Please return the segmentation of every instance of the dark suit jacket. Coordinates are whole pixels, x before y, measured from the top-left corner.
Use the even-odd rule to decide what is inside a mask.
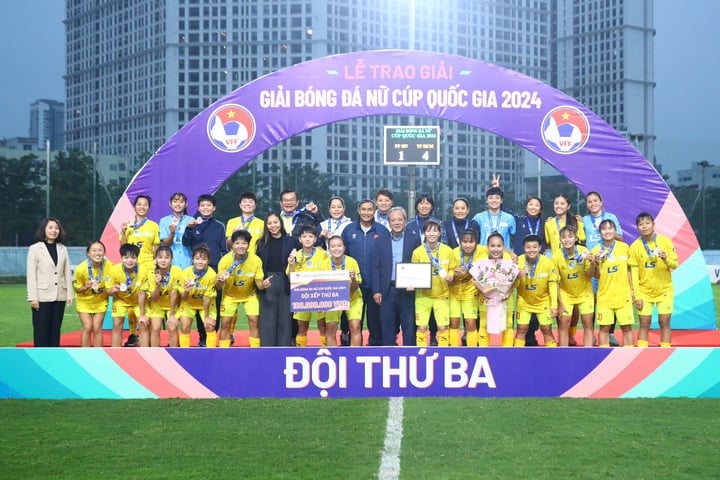
[[[392,273],[395,267],[392,255],[392,234],[381,239],[376,245],[376,255],[374,255],[372,267],[373,283],[373,294],[377,293],[381,293],[384,299],[387,297],[391,286]],[[402,263],[410,263],[413,251],[421,244],[420,236],[416,226],[411,224],[406,227],[403,240],[403,244]]]
[[[283,235],[282,240],[282,259],[283,271],[282,271],[285,288],[287,294],[290,294],[290,286],[289,279],[285,273],[285,269],[287,266],[287,260],[293,248],[296,248],[296,240],[294,237]],[[268,260],[270,251],[266,244],[262,240],[262,238],[258,241],[256,254],[263,261],[263,271],[267,277],[267,273],[266,265],[268,265]],[[265,290],[258,290],[258,293],[263,294]]]

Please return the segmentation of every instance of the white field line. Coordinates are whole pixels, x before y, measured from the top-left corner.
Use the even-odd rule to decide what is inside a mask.
[[[403,432],[403,397],[391,397],[389,400],[389,410],[387,419],[386,432],[382,457],[378,474],[378,478],[382,480],[397,480],[400,475],[400,457]]]

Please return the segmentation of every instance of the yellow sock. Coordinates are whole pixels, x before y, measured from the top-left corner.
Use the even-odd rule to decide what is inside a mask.
[[[321,333],[320,338],[320,346],[322,347],[326,347],[327,345],[327,339],[325,335]],[[251,346],[253,346],[252,343]],[[259,345],[260,344],[256,345],[259,346]],[[259,342],[259,339],[258,340]]]
[[[506,329],[502,334],[502,346],[505,347],[511,347],[514,345],[515,339],[515,332],[511,329]],[[524,345],[524,339],[523,341],[523,347]]]
[[[609,348],[610,346],[609,342],[608,344],[599,344],[598,346],[602,348]]]
[[[478,334],[477,330],[473,331],[466,332],[466,345],[470,347],[474,347],[478,346]]]
[[[307,345],[307,337],[306,335],[300,336],[302,335],[297,335],[296,338],[296,346],[301,347],[306,347]]]
[[[661,348],[670,348],[671,346],[671,342],[661,342],[660,345]]]
[[[478,346],[484,347],[489,346],[490,346],[490,338],[488,332],[484,329],[480,329],[478,332]]]
[[[515,338],[514,341],[514,346],[517,347],[525,347],[526,342],[524,338]]]
[[[551,341],[547,341],[544,345],[546,347],[557,347],[557,342],[554,340],[549,340]]]
[[[623,345],[623,347],[628,348],[634,348],[634,345],[632,344],[625,344],[627,345]]]
[[[249,337],[249,343],[250,347],[260,347],[260,339],[256,337]]]
[[[190,342],[191,342],[190,338],[190,334],[186,334],[180,333],[178,334],[179,340],[179,346],[182,347],[190,347]]]
[[[224,339],[226,340],[219,340],[219,347],[225,348],[229,348],[231,343],[229,339]]]
[[[211,332],[207,332],[206,341],[206,347],[212,348],[217,347],[218,341],[217,337],[217,333],[218,332],[215,331]]]
[[[649,345],[649,341],[647,340],[637,340],[637,347],[642,347],[640,348],[648,347]]]
[[[577,332],[577,327],[569,327],[569,336],[574,338]]]
[[[427,346],[427,332],[421,332],[419,329],[416,333],[416,345],[419,346],[423,347]]]
[[[449,346],[449,334],[447,330],[443,331],[438,331],[437,336],[438,342],[438,346],[442,347],[446,347]],[[458,337],[458,341],[459,343],[459,339]]]
[[[460,338],[459,329],[455,328],[450,328],[448,332],[448,338],[449,346],[456,346],[454,347],[460,346]]]

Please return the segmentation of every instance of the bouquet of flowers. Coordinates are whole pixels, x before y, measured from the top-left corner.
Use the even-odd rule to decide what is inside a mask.
[[[473,265],[469,273],[474,278],[479,289],[486,298],[487,312],[487,327],[488,333],[498,334],[506,330],[506,300],[513,284],[519,273],[517,265],[510,260],[503,259],[498,261],[489,259],[483,259]]]

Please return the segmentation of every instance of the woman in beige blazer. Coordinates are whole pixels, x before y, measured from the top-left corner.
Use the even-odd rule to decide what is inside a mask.
[[[64,231],[59,221],[54,218],[48,218],[43,221],[36,235],[37,242],[29,247],[27,262],[27,294],[32,310],[32,317],[34,333],[34,347],[60,347],[60,331],[66,305],[72,305],[74,294],[70,269],[70,263],[66,247],[61,243],[64,238]]]

